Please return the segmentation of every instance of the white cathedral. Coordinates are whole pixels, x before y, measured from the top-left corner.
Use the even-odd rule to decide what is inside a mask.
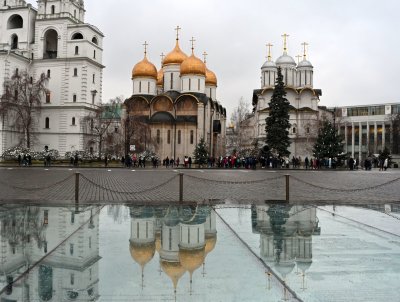
[[[323,115],[329,116],[331,112],[327,111],[325,107],[319,106],[320,98],[322,94],[321,89],[314,89],[314,73],[313,66],[307,58],[307,54],[306,50],[307,43],[303,43],[304,50],[303,55],[298,57],[303,59],[296,64],[295,60],[288,54],[287,41],[288,34],[284,34],[283,54],[274,62],[271,55],[271,50],[272,44],[267,44],[268,48],[268,52],[267,61],[261,66],[261,89],[255,89],[253,92],[253,97],[252,101],[254,114],[248,123],[254,127],[254,134],[251,136],[257,139],[259,143],[265,143],[266,137],[265,127],[267,118],[269,114],[269,104],[274,89],[278,67],[280,67],[285,85],[286,97],[290,104],[290,110],[289,115],[291,127],[289,134],[291,144],[289,148],[290,156],[300,157],[304,160],[305,156],[312,157],[312,148],[318,135],[318,124]]]
[[[103,33],[96,27],[84,22],[85,10],[83,0],[38,0],[38,9],[22,0],[2,0],[0,6],[0,95],[4,92],[3,82],[19,71],[26,71],[36,79],[43,73],[49,77],[48,88],[49,92],[42,102],[41,112],[36,116],[36,126],[34,130],[37,139],[32,149],[43,150],[45,146],[58,150],[62,154],[68,151],[90,149],[85,144],[85,136],[81,119],[86,116],[101,104],[102,98],[102,80],[103,74],[102,55]],[[19,145],[21,135],[14,125],[12,118],[6,116],[0,119],[0,155],[8,148]]]

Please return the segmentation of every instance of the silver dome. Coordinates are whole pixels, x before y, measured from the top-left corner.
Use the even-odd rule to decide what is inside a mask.
[[[313,68],[313,65],[309,61],[304,59],[304,61],[303,59],[300,63],[299,61],[298,67],[309,67]]]
[[[286,54],[283,54],[283,55],[279,57],[276,61],[276,64],[284,64],[296,66],[295,60],[290,56]]]
[[[272,61],[266,61],[261,68],[262,69],[272,68],[276,69],[277,68],[275,63]]]

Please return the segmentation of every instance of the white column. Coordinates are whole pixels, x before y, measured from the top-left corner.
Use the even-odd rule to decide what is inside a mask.
[[[352,123],[352,150],[351,154],[352,158],[354,158],[355,148],[355,126],[353,121]]]

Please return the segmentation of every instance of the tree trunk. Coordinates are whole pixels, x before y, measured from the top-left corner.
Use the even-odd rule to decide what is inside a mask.
[[[29,150],[31,146],[30,135],[30,131],[28,127],[26,130],[26,145]]]

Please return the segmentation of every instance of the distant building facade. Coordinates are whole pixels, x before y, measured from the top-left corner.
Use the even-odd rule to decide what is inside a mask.
[[[34,79],[38,79],[43,73],[49,77],[48,88],[50,92],[42,102],[41,112],[35,115],[36,126],[33,131],[38,140],[32,149],[41,150],[47,145],[51,149],[58,149],[62,155],[68,151],[90,149],[84,145],[86,135],[81,123],[81,119],[89,114],[101,104],[103,72],[102,58],[103,48],[103,35],[99,28],[84,22],[85,10],[83,0],[55,0],[51,1],[39,0],[37,9],[28,4],[23,0],[5,0],[0,5],[0,94],[4,93],[3,83],[17,72],[27,71]],[[0,117],[0,154],[9,148],[20,144],[21,132],[15,127],[11,116]]]
[[[339,133],[344,137],[345,148],[345,152],[362,162],[368,155],[379,154],[386,146],[392,153],[399,154],[398,139],[399,133],[394,133],[393,124],[395,116],[400,113],[400,103],[387,103],[385,104],[367,105],[347,106],[335,108],[336,116],[336,125]]]
[[[153,144],[146,147],[162,159],[167,157],[175,159],[179,158],[181,162],[185,156],[192,157],[196,145],[203,137],[207,145],[210,156],[215,157],[225,154],[226,109],[217,100],[216,94],[217,86],[217,76],[207,68],[205,63],[194,55],[194,49],[192,45],[192,53],[189,57],[180,49],[178,35],[175,47],[163,60],[161,69],[157,72],[156,68],[147,58],[147,50],[143,60],[135,65],[132,71],[133,95],[125,101],[126,110],[129,118],[134,120],[141,121],[148,126],[149,135],[146,139]],[[137,145],[141,143],[130,142]]]

